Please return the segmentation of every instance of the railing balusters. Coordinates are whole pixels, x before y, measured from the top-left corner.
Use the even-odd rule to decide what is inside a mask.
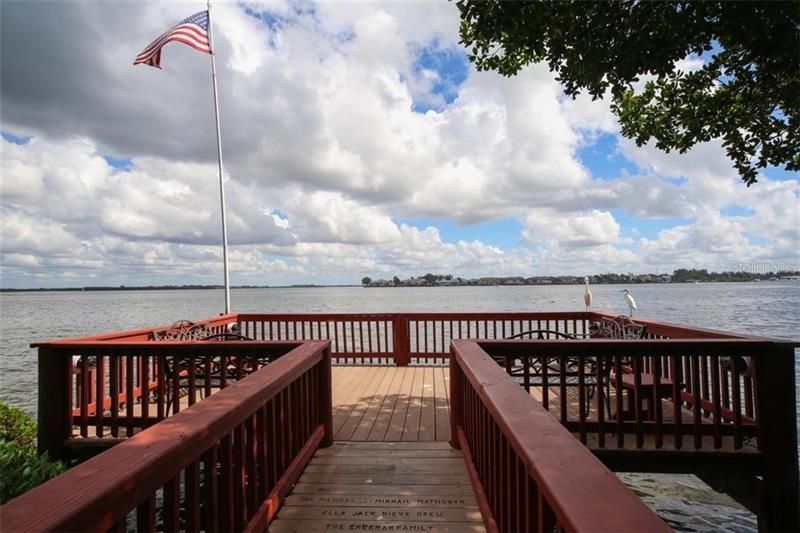
[[[220,515],[220,529],[223,531],[233,531],[235,527],[235,516],[234,505],[235,501],[234,490],[234,480],[235,478],[234,469],[232,435],[227,433],[222,439],[219,448],[221,477],[220,478],[220,492],[219,490],[220,503],[218,507]]]
[[[203,455],[203,475],[204,509],[203,518],[205,531],[218,531],[220,527],[219,504],[220,498],[218,469],[219,461],[219,444],[215,444]]]
[[[586,390],[584,370],[585,368],[585,360],[583,355],[578,355],[578,407],[579,429],[579,439],[582,444],[586,444],[586,406],[588,405],[588,401],[586,397]]]
[[[157,383],[156,387],[157,393],[157,417],[159,420],[163,420],[168,412],[168,408],[166,396],[167,386],[166,382],[168,378],[165,360],[163,356],[157,354],[153,356],[156,363],[157,375]],[[139,360],[141,360],[147,356],[140,355]]]
[[[653,356],[652,361],[653,387],[652,399],[650,400],[652,408],[652,416],[655,426],[655,446],[658,450],[663,447],[663,432],[662,423],[663,415],[662,411],[661,378],[662,368],[660,356]]]
[[[103,413],[105,412],[104,405],[106,396],[105,391],[106,378],[105,369],[105,357],[102,353],[98,353],[95,357],[95,396],[94,403],[95,425],[95,435],[99,438],[103,438]]]
[[[246,468],[246,446],[245,439],[244,424],[240,424],[234,430],[232,444],[232,469],[233,473],[232,477],[233,493],[233,517],[234,527],[236,531],[241,531],[245,524],[247,515],[246,478],[245,474]]]
[[[197,531],[264,529],[317,447],[332,444],[330,350],[328,341],[314,341],[304,343],[268,345],[243,342],[203,344],[194,342],[181,344],[117,343],[111,348],[89,347],[90,355],[82,355],[84,370],[91,356],[96,370],[91,387],[83,387],[82,397],[94,390],[93,402],[81,401],[85,415],[91,416],[93,429],[99,436],[120,417],[104,413],[110,406],[131,408],[136,392],[149,390],[147,371],[152,357],[170,369],[159,374],[170,389],[171,416],[92,459],[75,467],[2,507],[4,529],[59,530],[107,530],[125,525],[127,515],[135,508],[137,517],[136,530]],[[208,356],[218,357],[222,350],[241,368],[252,370],[256,356],[281,355],[270,365],[200,402],[191,402],[198,385],[192,385],[194,367]],[[123,396],[119,394],[119,369],[123,364],[139,367],[134,379],[126,381],[126,390],[138,382],[139,387]],[[71,349],[52,357],[53,349],[41,349],[55,361],[64,363],[64,370],[55,374],[72,380]],[[265,409],[277,400],[280,405],[280,423],[267,419]],[[70,395],[64,393],[60,414],[74,416]],[[180,388],[189,383],[189,406],[180,409]],[[280,442],[279,467],[269,471],[275,442]],[[82,503],[78,508],[60,503],[66,493]],[[141,427],[141,417],[133,417],[134,429]],[[61,393],[50,396],[56,405]],[[43,510],[33,517],[30,508]],[[140,350],[137,362],[133,356],[134,349]],[[80,378],[89,381],[89,371]]]
[[[740,377],[734,366],[732,373],[731,379],[732,385],[732,406],[734,418],[733,420],[734,440],[734,449],[738,450],[742,448],[743,443],[742,434],[742,418],[740,381]],[[745,376],[745,383],[749,382]]]
[[[541,371],[542,375],[541,377],[542,383],[542,404],[545,409],[549,411],[549,360],[547,356],[541,356],[537,359],[539,359],[541,367]]]
[[[138,532],[156,532],[156,519],[155,496],[152,496],[138,505],[136,519]]]
[[[120,435],[118,429],[119,423],[119,414],[120,410],[119,403],[119,384],[120,386],[119,377],[120,361],[118,357],[111,356],[109,359],[109,384],[110,404],[111,426],[110,430],[111,436],[116,438]]]
[[[622,366],[622,356],[618,354],[614,354],[614,378],[616,386],[616,426],[617,448],[624,448],[624,438],[625,434],[623,429],[624,419],[624,399],[622,391],[622,375],[623,371]],[[632,409],[631,405],[628,409]]]
[[[90,395],[91,386],[88,361],[88,356],[82,355],[80,361],[80,376],[81,380],[80,393],[80,430],[81,436],[86,437],[88,436],[88,405],[90,400],[89,393]]]
[[[700,449],[702,446],[702,437],[700,432],[701,420],[701,393],[702,391],[700,383],[700,356],[694,354],[691,358],[691,379],[693,395],[692,400],[693,422],[694,449]]]
[[[595,361],[595,372],[596,388],[595,392],[597,400],[596,403],[598,427],[598,445],[601,449],[605,447],[605,404],[604,375],[603,370],[608,361],[601,357],[597,357]]]
[[[720,362],[718,356],[714,355],[710,356],[711,374],[711,380],[712,414],[713,442],[714,449],[722,448],[722,437],[720,432],[721,418],[721,401],[720,388],[721,384],[720,375]]]
[[[164,531],[171,532],[176,532],[181,531],[180,516],[180,472],[177,477],[172,479],[165,484],[163,489]]]
[[[682,449],[682,433],[681,429],[682,423],[682,405],[680,391],[682,380],[682,374],[681,369],[683,368],[682,357],[677,355],[671,355],[670,359],[671,375],[673,383],[672,390],[673,427],[674,445],[675,449]]]
[[[490,356],[476,342],[454,341],[451,355],[451,397],[455,405],[451,407],[451,422],[454,428],[455,444],[464,449],[469,471],[487,528],[502,531],[522,531],[617,530],[621,528],[646,531],[667,531],[668,527],[614,476],[581,444],[506,374],[497,360],[503,349]],[[569,461],[554,468],[553,458],[567,453]],[[608,509],[608,514],[585,512],[590,499],[589,507]],[[579,367],[585,357],[577,353]],[[539,483],[546,483],[547,490],[540,490]],[[624,509],[624,519],[620,519],[619,509]]]
[[[125,357],[125,361],[127,378],[125,391],[126,431],[126,437],[130,438],[134,432],[133,418],[134,412],[134,358],[129,352]]]
[[[566,424],[568,420],[567,403],[567,397],[566,358],[559,358],[559,369],[560,373],[559,380],[560,411],[561,409],[560,418],[562,424]]]
[[[699,389],[700,393],[699,400],[708,400],[710,395],[709,392],[709,374],[708,361],[707,357],[702,357],[698,360],[700,367],[700,385]],[[703,411],[703,416],[708,418],[710,411],[704,408]],[[701,406],[705,403],[701,401]]]
[[[185,502],[186,524],[186,530],[192,532],[199,532],[201,529],[201,518],[200,514],[201,508],[200,485],[200,462],[198,460],[193,462],[184,470],[185,482]]]

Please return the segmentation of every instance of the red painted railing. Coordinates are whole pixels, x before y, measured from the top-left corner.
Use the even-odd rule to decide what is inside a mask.
[[[483,349],[539,399],[545,409],[555,411],[563,426],[577,433],[583,443],[591,436],[600,448],[606,446],[606,435],[614,434],[616,447],[642,447],[645,435],[654,435],[654,441],[649,447],[662,448],[666,437],[674,449],[684,448],[686,438],[692,448],[742,449],[745,439],[752,446],[758,446],[760,406],[770,403],[766,397],[767,389],[757,386],[757,377],[772,370],[782,346],[773,342],[741,339],[695,339],[623,340],[593,339],[560,341],[481,341]],[[625,441],[625,435],[635,435],[635,444]]]
[[[249,342],[153,341],[154,337],[162,337],[170,325],[87,337],[36,343],[40,350],[40,376],[39,407],[42,449],[63,458],[83,452],[90,454],[155,423],[218,390],[281,355],[281,349],[273,345],[268,351]],[[535,330],[529,337],[558,338],[565,335],[587,337],[591,322],[612,316],[605,313],[417,313],[389,314],[230,314],[195,323],[211,332],[222,333],[235,323],[245,337],[258,340],[293,342],[323,338],[331,341],[333,361],[345,364],[445,364],[449,356],[449,343],[455,339],[501,339]],[[701,410],[706,417],[714,400],[713,391],[718,391],[724,408],[720,416],[736,418],[737,407],[742,409],[742,437],[747,437],[755,412],[752,375],[734,379],[734,374],[723,368],[716,375],[706,358],[699,366],[699,381],[688,380],[679,392],[684,404],[696,396],[691,386],[699,386]],[[738,338],[734,335],[639,319],[649,338]],[[691,377],[692,368],[688,359],[683,367],[674,369],[666,362],[644,357],[641,370],[655,376],[656,370],[668,380],[674,370]],[[707,385],[718,377],[725,386],[718,390]],[[104,437],[102,441],[87,442],[86,437]],[[573,389],[581,384],[574,381],[563,383]],[[538,353],[540,363],[550,361]]]
[[[446,364],[451,340],[466,338],[501,339],[532,330],[547,330],[582,336],[587,335],[589,322],[600,315],[577,312],[510,312],[506,313],[429,313],[361,314],[316,313],[306,314],[240,314],[237,319],[245,336],[256,339],[272,340],[323,339],[331,340],[334,361],[346,364]]]
[[[333,439],[332,424],[330,352],[328,342],[314,341],[296,345],[281,358],[201,402],[181,411],[10,502],[0,509],[4,531],[165,530],[209,531],[262,530],[269,524],[292,485],[318,447],[330,445]],[[192,352],[200,347],[189,345],[185,350]]]
[[[210,332],[222,333],[235,323],[249,339],[222,342],[203,340],[160,341],[169,326],[39,343],[39,445],[53,457],[72,458],[93,454],[172,416],[178,416],[227,387],[267,364],[274,366],[282,356],[306,339],[329,339],[331,359],[342,364],[444,364],[450,359],[450,342],[461,338],[480,339],[482,348],[521,385],[517,392],[533,395],[550,413],[608,464],[630,452],[702,454],[704,459],[734,452],[739,462],[768,480],[764,501],[774,509],[767,513],[781,529],[797,529],[798,476],[780,476],[787,471],[797,471],[793,344],[635,318],[645,329],[644,340],[588,340],[591,322],[614,317],[606,313],[416,313],[390,314],[231,314],[202,322]],[[513,336],[523,340],[498,340]]]
[[[736,455],[742,471],[754,472],[766,479],[761,513],[769,529],[792,530],[800,527],[797,442],[794,372],[794,342],[737,338],[684,339],[479,341],[474,350],[489,358],[539,401],[540,406],[608,463],[613,464],[625,450],[641,450],[652,455],[662,450],[675,454],[683,451],[702,450],[706,457],[697,456],[699,469],[716,452]]]
[[[451,423],[455,444],[464,451],[485,523],[491,531],[670,531],[668,527],[544,409],[513,381],[476,342],[454,341],[452,347],[450,364],[451,380]]]
[[[235,341],[221,342],[195,341],[85,341],[56,342],[39,345],[39,442],[41,451],[48,451],[51,457],[68,458],[109,446],[173,415],[235,382],[293,349],[296,343]]]

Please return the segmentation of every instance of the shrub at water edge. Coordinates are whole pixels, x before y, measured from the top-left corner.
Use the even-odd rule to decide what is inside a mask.
[[[65,467],[62,463],[49,460],[46,454],[38,455],[36,447],[36,423],[25,413],[19,409],[0,401],[0,503],[4,503],[46,481],[64,471]]]

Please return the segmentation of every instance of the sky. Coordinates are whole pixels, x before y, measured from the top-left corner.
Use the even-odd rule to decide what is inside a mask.
[[[606,272],[668,273],[677,268],[767,270],[800,269],[800,177],[781,169],[767,169],[750,189],[741,182],[717,140],[697,146],[685,154],[663,153],[651,145],[640,147],[622,137],[608,101],[566,97],[546,65],[531,65],[512,79],[474,69],[458,42],[458,9],[450,2],[273,2],[214,3],[212,17],[219,84],[231,279],[232,285],[358,284],[363,276],[391,279],[434,273],[466,277],[494,276],[587,275]],[[176,42],[164,47],[160,70],[131,62],[158,34],[206,5],[200,2],[121,3],[3,2],[0,37],[0,118],[2,169],[0,180],[0,286],[7,288],[223,283],[216,139],[209,57]],[[703,59],[686,58],[683,69],[697,68]]]

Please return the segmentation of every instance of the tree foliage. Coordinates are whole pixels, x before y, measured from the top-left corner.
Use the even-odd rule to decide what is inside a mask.
[[[525,2],[507,2],[499,0],[459,0],[461,41],[470,49],[470,58],[479,70],[493,70],[510,77],[529,63],[546,62],[561,83],[566,94],[573,97],[586,90],[595,100],[610,92],[612,109],[620,120],[622,134],[633,139],[640,146],[654,138],[656,146],[665,151],[676,150],[683,153],[696,144],[719,137],[743,181],[749,185],[757,181],[757,169],[772,165],[800,171],[800,1],[741,2],[679,1],[670,2],[545,0]],[[675,64],[691,55],[701,55],[704,63],[698,70],[682,71]]]

